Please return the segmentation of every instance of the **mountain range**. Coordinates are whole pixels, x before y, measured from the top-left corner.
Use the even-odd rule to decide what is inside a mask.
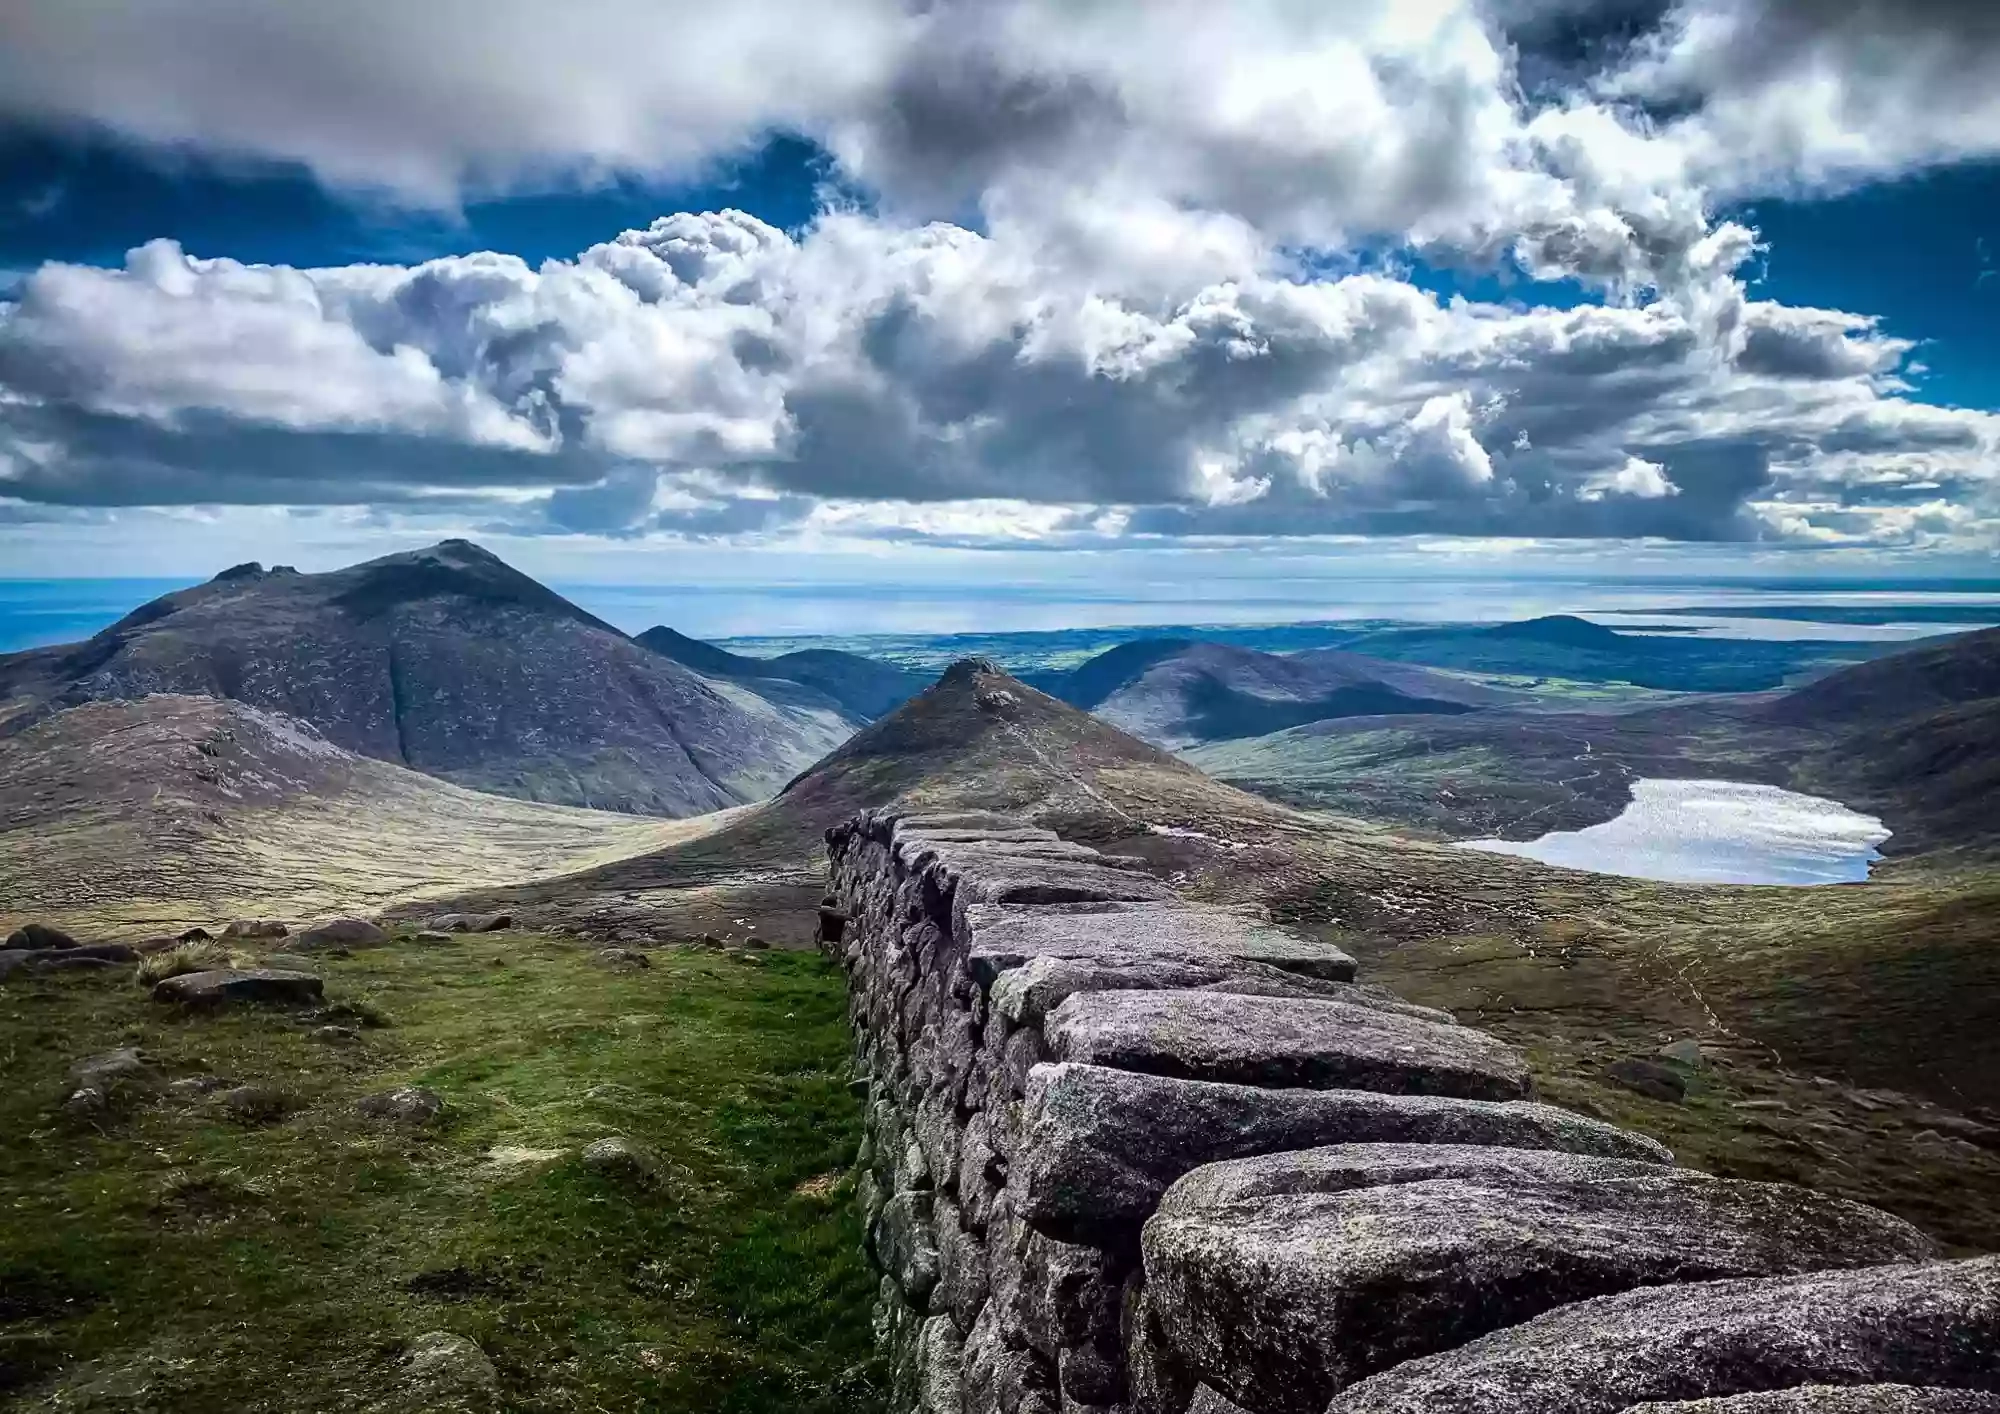
[[[1351,716],[1457,714],[1510,701],[1508,694],[1431,669],[1371,659],[1339,649],[1312,649],[1280,656],[1226,643],[1179,639],[1137,639],[1096,656],[1067,673],[1031,676],[1028,680],[1058,698],[1156,744],[1178,747],[1200,742],[1257,736],[1318,720]]]
[[[13,727],[80,703],[165,693],[230,699],[306,722],[334,746],[474,788],[538,801],[667,816],[691,815],[762,798],[850,734],[861,722],[830,696],[781,678],[752,687],[732,677],[707,676],[646,647],[468,541],[450,541],[323,575],[247,564],[142,606],[85,642],[0,657],[0,723]]]
[[[856,654],[830,649],[803,649],[766,659],[741,655],[660,625],[638,634],[635,640],[660,654],[709,677],[762,684],[786,680],[820,693],[863,722],[884,715],[918,693],[932,680],[930,675]]]

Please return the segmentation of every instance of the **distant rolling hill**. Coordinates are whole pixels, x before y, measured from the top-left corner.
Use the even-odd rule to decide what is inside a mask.
[[[0,658],[0,731],[80,703],[170,693],[227,698],[303,720],[336,746],[476,788],[540,801],[679,817],[764,797],[849,734],[859,723],[822,694],[797,686],[784,700],[690,670],[646,648],[468,541],[449,541],[323,575],[244,565],[143,606],[88,641]]]
[[[1904,834],[1906,848],[2000,847],[2000,673],[2000,629],[1961,635],[1838,672],[1772,702],[1760,712],[1764,720],[1831,739],[1806,759],[1797,775],[1806,788],[1817,785],[1850,803],[1873,811]]]
[[[1141,639],[1110,649],[1065,674],[1044,675],[1036,680],[1054,695],[1144,739],[1166,746],[1258,736],[1304,723],[1347,716],[1458,714],[1509,701],[1508,695],[1446,674],[1331,648],[1279,656],[1225,643],[1178,639]]]
[[[872,720],[891,711],[921,691],[932,680],[930,676],[898,665],[843,651],[823,649],[800,650],[767,659],[738,654],[658,625],[637,635],[635,640],[666,657],[712,677],[726,677],[754,683],[776,680],[793,682],[819,692],[839,705],[842,710],[863,720]]]
[[[1675,692],[1751,692],[1775,689],[1831,669],[1893,653],[1900,645],[1893,642],[1777,641],[1623,632],[1569,615],[1554,615],[1498,625],[1464,625],[1376,630],[1357,635],[1341,646],[1354,653],[1441,668],[1502,675],[1610,682]]]
[[[1446,720],[1328,720],[1255,738],[1198,746],[1189,759],[1222,778],[1285,801],[1422,826],[1452,836],[1500,835],[1525,839],[1550,829],[1576,829],[1614,816],[1629,799],[1628,782],[1640,776],[1709,777],[1768,783],[1826,796],[1877,815],[1895,832],[1884,848],[1891,854],[2000,849],[2000,750],[2000,629],[1955,636],[1840,670],[1785,694],[1691,701],[1663,707],[1591,714],[1493,711]]]

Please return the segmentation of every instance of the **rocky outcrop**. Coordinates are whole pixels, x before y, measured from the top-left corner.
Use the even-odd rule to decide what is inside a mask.
[[[192,1008],[214,1008],[237,1003],[276,1005],[310,1005],[319,1001],[324,990],[321,978],[308,973],[278,969],[219,969],[167,977],[153,988],[153,998]]]
[[[1535,1101],[1525,1060],[1495,1038],[1356,982],[1353,958],[1247,911],[1185,904],[1150,875],[1006,816],[870,811],[828,832],[831,895],[820,945],[848,970],[856,1072],[869,1086],[858,1192],[881,1281],[875,1327],[891,1358],[897,1414],[1321,1414],[1325,1409],[1565,1414],[1838,1386],[1852,1410],[1970,1411],[2000,1379],[2000,1268],[1938,1261],[1929,1240],[1892,1216],[1808,1191],[1683,1171],[1650,1139]],[[1742,1414],[1809,1406],[1746,1403]]]

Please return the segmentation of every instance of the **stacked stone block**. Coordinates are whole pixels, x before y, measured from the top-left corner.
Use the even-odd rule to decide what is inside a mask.
[[[833,905],[849,922],[825,947],[849,972],[855,1072],[869,1087],[857,1189],[880,1282],[875,1325],[892,1370],[895,1414],[1318,1414],[1327,1410],[1623,1410],[1650,1402],[1867,1389],[1867,1409],[2000,1408],[2000,1262],[1942,1263],[1925,1237],[1886,1213],[1787,1186],[1734,1182],[1678,1169],[1654,1141],[1536,1101],[1523,1058],[1493,1037],[1356,981],[1354,961],[1332,944],[1273,925],[1256,911],[1187,904],[1134,861],[1105,856],[1005,815],[876,811],[828,831]],[[1814,1312],[1812,1339],[1785,1326],[1799,1310]]]

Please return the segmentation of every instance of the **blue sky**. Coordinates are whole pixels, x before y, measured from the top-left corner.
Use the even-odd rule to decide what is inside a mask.
[[[28,0],[0,68],[0,549],[28,571],[59,574],[108,556],[153,573],[192,573],[248,544],[308,562],[470,533],[557,573],[750,554],[750,563],[995,563],[980,552],[1145,555],[1180,545],[1394,563],[1433,551],[1500,562],[1883,563],[1976,573],[1999,546],[2000,24],[1953,0],[1826,7],[1804,0],[1463,0],[1313,13],[1272,1],[1214,11],[1117,2],[1082,15],[1047,0],[759,2],[689,21],[628,0],[592,0],[564,27],[536,0],[421,11],[365,0],[344,26],[191,1],[108,0],[84,23],[61,0]]]

